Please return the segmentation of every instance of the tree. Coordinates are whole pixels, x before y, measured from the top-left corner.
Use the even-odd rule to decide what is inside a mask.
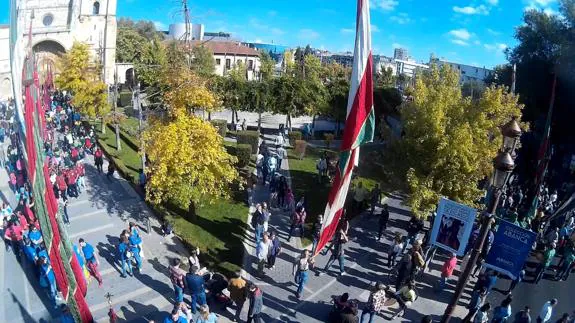
[[[477,101],[462,97],[458,73],[447,66],[438,67],[433,64],[429,71],[417,75],[412,102],[405,103],[402,109],[403,124],[405,134],[400,138],[390,138],[387,150],[385,164],[399,180],[406,180],[410,195],[408,202],[414,213],[422,217],[435,208],[440,197],[444,196],[465,204],[474,205],[483,193],[478,187],[478,183],[491,175],[493,168],[493,159],[496,155],[502,140],[499,127],[515,116],[520,118],[522,107],[518,102],[518,97],[509,93],[505,87],[488,87]]]
[[[348,78],[340,77],[332,79],[326,84],[327,94],[327,102],[320,114],[333,119],[336,123],[335,134],[339,133],[340,123],[346,119],[348,98],[350,85]]]
[[[261,80],[264,81],[268,81],[274,76],[275,62],[272,58],[266,51],[260,53],[260,66]]]
[[[192,70],[198,75],[205,78],[211,77],[215,71],[215,61],[214,56],[210,49],[202,45],[192,47],[192,56],[193,58],[191,66]]]
[[[100,80],[100,76],[101,66],[92,60],[91,61],[88,45],[84,43],[75,42],[70,50],[62,56],[58,63],[60,72],[55,81],[56,84],[59,89],[68,91],[73,94],[73,104],[80,113],[92,119],[97,118],[103,118],[109,114],[110,110],[110,105],[108,101],[107,87],[105,83]]]
[[[248,111],[254,112],[258,113],[258,131],[261,130],[261,119],[262,113],[266,112],[271,110],[274,100],[271,90],[271,86],[272,82],[268,80],[263,81],[251,81],[247,82],[246,87],[246,92],[245,96],[246,100],[246,107]]]
[[[391,67],[388,67],[382,66],[380,72],[376,74],[375,86],[378,87],[391,87],[395,86],[396,81],[396,77],[393,75],[393,71]]]
[[[238,160],[227,153],[223,145],[223,139],[210,123],[192,115],[181,114],[174,119],[166,120],[154,119],[144,134],[145,147],[149,163],[148,171],[149,177],[147,184],[147,200],[155,204],[170,202],[184,209],[188,209],[193,218],[195,215],[195,205],[203,203],[209,203],[217,199],[229,196],[229,189],[231,184],[238,179],[238,173],[233,166]]]
[[[166,49],[160,38],[156,37],[150,42],[146,43],[137,62],[135,62],[135,68],[138,81],[139,81],[144,88],[151,88],[152,92],[157,92],[159,88],[159,80],[158,76],[160,73],[163,66],[166,66],[167,62],[167,58]],[[157,101],[158,96],[150,98],[153,102]]]
[[[148,40],[152,40],[157,37],[164,38],[164,34],[156,29],[155,25],[152,21],[142,20],[134,21],[129,18],[120,18],[117,24],[119,32],[122,29],[131,29],[135,31],[140,35]]]
[[[142,53],[145,48],[147,44],[146,38],[140,35],[135,29],[127,28],[119,28],[117,32],[116,49],[116,61],[126,63],[131,63],[138,62]]]
[[[233,68],[228,73],[228,77],[224,79],[224,85],[221,90],[225,91],[221,95],[225,107],[232,110],[232,124],[235,125],[239,120],[237,113],[238,110],[242,110],[246,104],[247,76],[247,71],[246,67],[241,61],[237,61]]]
[[[284,52],[284,55],[282,63],[282,69],[285,74],[292,74],[295,66],[294,60],[295,56],[293,52],[289,50],[288,50]]]

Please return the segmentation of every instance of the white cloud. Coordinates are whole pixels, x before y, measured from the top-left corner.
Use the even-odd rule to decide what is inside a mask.
[[[496,43],[492,44],[484,44],[484,47],[487,51],[492,52],[496,52],[501,53],[508,47],[506,44],[502,43]]]
[[[404,45],[399,43],[392,43],[392,49],[401,48],[407,49],[407,46]]]
[[[486,0],[487,3],[494,6],[498,5],[498,1],[500,0]]]
[[[449,31],[448,34],[458,39],[464,40],[468,40],[471,38],[472,34],[468,31],[467,30],[462,28],[463,29],[457,29]]]
[[[554,10],[550,8],[546,8],[542,11],[549,16],[556,15],[559,13]]]
[[[398,15],[390,17],[390,21],[394,22],[401,25],[410,23],[412,21],[410,17],[409,17],[407,13],[399,13]]]
[[[556,0],[534,0],[531,2],[541,6],[545,7],[552,3],[556,2]]]
[[[373,24],[371,24],[371,31],[372,33],[376,33],[380,32],[380,30],[378,26]]]
[[[303,28],[305,29],[300,29],[299,32],[298,37],[301,39],[308,40],[312,40],[316,39],[320,37],[320,34],[316,31],[311,29]]]
[[[256,39],[252,42],[257,43],[263,43],[263,40],[262,40],[258,38],[259,39]]]
[[[459,39],[452,39],[451,42],[457,45],[464,46],[468,46],[469,44],[469,43],[463,40]]]
[[[156,29],[160,31],[166,31],[168,28],[163,22],[157,21],[152,22],[154,23]]]
[[[478,40],[476,40],[472,43],[474,43],[474,45],[479,45],[482,43]]]
[[[350,34],[354,32],[356,30],[349,28],[342,28],[341,30],[340,28],[340,33],[345,34]]]
[[[480,5],[476,7],[470,6],[461,7],[455,6],[452,8],[454,12],[469,15],[488,15],[489,13],[489,9],[484,5]]]
[[[285,33],[282,29],[276,28],[271,28],[270,31],[272,35],[279,36],[285,34]]]
[[[492,29],[488,28],[487,31],[490,34],[494,36],[497,36],[501,34],[501,33]]]
[[[380,9],[384,11],[393,11],[395,8],[399,3],[397,0],[370,0],[370,4],[372,8]]]

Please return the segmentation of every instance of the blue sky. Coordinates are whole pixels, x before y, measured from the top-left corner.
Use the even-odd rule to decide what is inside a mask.
[[[394,47],[405,47],[416,60],[428,61],[430,53],[448,60],[480,66],[492,67],[505,61],[502,50],[517,43],[513,37],[516,26],[522,23],[522,16],[525,8],[536,8],[552,14],[557,10],[557,0],[442,0],[438,1],[422,0],[371,0],[372,46],[375,53],[392,56]],[[332,51],[345,51],[353,49],[356,0],[280,0],[274,1],[188,0],[191,11],[192,22],[205,24],[206,31],[221,31],[230,32],[240,39],[247,41],[271,42],[291,46],[303,46],[307,44]],[[118,16],[151,20],[161,27],[183,20],[180,0],[118,0]],[[1,22],[7,22],[5,7],[8,1],[3,0],[0,5]]]

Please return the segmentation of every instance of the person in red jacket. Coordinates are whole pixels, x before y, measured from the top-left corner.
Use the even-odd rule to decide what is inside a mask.
[[[103,169],[103,152],[99,149],[101,148],[97,148],[94,154],[94,158],[95,164],[99,173],[101,173],[103,172],[102,167]]]
[[[73,167],[72,169],[68,170],[66,176],[65,175],[66,181],[66,183],[68,187],[68,195],[72,197],[76,197],[77,198],[79,196],[77,188],[77,178],[78,176],[76,171]]]
[[[77,189],[80,194],[82,193],[83,189],[85,189],[85,168],[82,162],[78,162],[75,167],[76,171],[76,172],[78,176],[76,184],[77,184]]]
[[[23,234],[22,227],[14,221],[9,221],[7,227],[4,232],[4,237],[5,241],[10,243],[10,245],[14,251],[17,256],[17,259],[20,260],[19,256],[23,249]]]
[[[56,185],[61,196],[63,200],[67,201],[67,194],[66,196],[67,186],[66,181],[63,173],[59,173],[56,178]]]
[[[79,157],[79,153],[77,148],[75,147],[73,147],[70,152],[71,156],[72,162],[75,162],[74,163],[78,161]]]
[[[436,290],[438,292],[442,291],[445,287],[447,279],[453,275],[453,272],[457,264],[457,256],[455,253],[451,253],[450,258],[445,261],[442,267],[441,273],[441,277]]]

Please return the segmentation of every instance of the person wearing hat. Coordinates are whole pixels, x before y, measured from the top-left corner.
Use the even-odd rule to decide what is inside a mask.
[[[555,243],[551,243],[548,249],[544,252],[542,261],[539,263],[536,272],[537,273],[535,277],[536,277],[534,281],[535,284],[539,283],[539,282],[543,276],[546,270],[551,264],[554,258],[556,251],[556,245]]]

